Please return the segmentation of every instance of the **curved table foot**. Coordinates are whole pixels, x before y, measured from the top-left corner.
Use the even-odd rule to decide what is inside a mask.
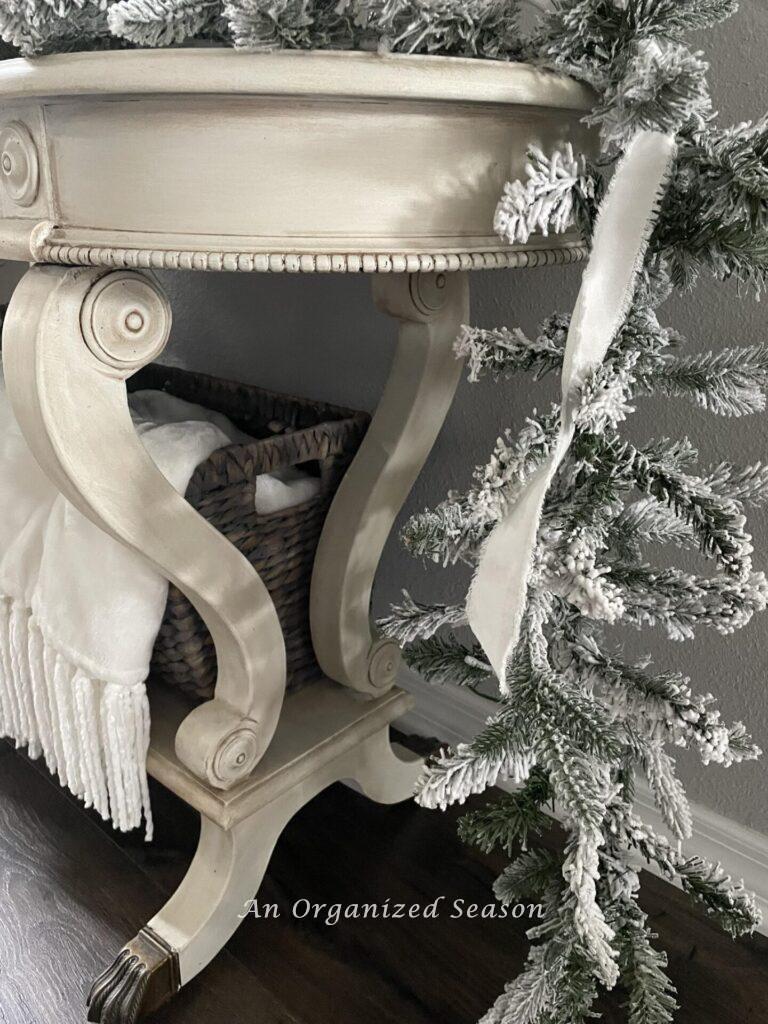
[[[88,998],[88,1020],[100,1024],[133,1024],[171,998],[215,957],[237,928],[247,911],[261,883],[277,839],[295,810],[290,801],[282,800],[265,807],[228,831],[203,816],[200,840],[193,860],[180,886],[162,909],[136,937],[121,950],[113,964],[95,981]]]
[[[416,782],[424,767],[424,759],[398,744],[392,744],[387,729],[374,734],[361,746],[352,778],[344,781],[351,787],[375,802],[383,804],[392,804],[404,801],[414,796]]]

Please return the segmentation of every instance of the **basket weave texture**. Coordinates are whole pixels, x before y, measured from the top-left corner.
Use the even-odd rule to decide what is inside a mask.
[[[224,414],[255,440],[251,443],[229,445],[218,450],[196,468],[185,495],[190,504],[240,550],[257,571],[272,597],[285,639],[289,687],[294,687],[322,675],[313,651],[309,620],[309,590],[315,553],[329,505],[345,471],[360,444],[368,425],[370,416],[328,404],[284,395],[198,373],[152,364],[130,379],[130,390],[158,389]],[[153,652],[150,674],[200,700],[212,698],[217,673],[215,647],[205,624],[186,597],[171,584],[166,609]],[[319,494],[298,505],[263,516],[256,513],[254,503],[258,475],[298,464],[318,475],[321,482]]]

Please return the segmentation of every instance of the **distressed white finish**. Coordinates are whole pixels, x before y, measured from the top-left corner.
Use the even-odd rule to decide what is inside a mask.
[[[191,978],[216,954],[236,926],[244,902],[254,896],[280,831],[292,814],[330,782],[343,778],[377,801],[393,802],[411,794],[419,763],[398,759],[389,744],[388,725],[408,708],[408,698],[392,687],[400,656],[395,644],[375,638],[369,616],[371,588],[385,540],[448,410],[462,368],[450,349],[458,327],[468,316],[468,279],[457,271],[573,262],[585,253],[575,236],[511,246],[492,235],[493,212],[504,182],[521,174],[530,143],[546,149],[568,140],[589,153],[591,143],[579,119],[592,100],[584,86],[521,65],[446,58],[347,53],[248,54],[212,49],[76,54],[0,62],[0,257],[66,266],[36,266],[27,273],[11,302],[3,340],[7,383],[22,429],[40,463],[65,495],[96,524],[145,557],[189,596],[213,634],[220,666],[214,699],[192,710],[166,690],[152,693],[153,734],[147,769],[204,815],[199,850],[180,889],[97,983],[91,1002],[91,1019],[128,1024]],[[333,503],[318,550],[311,595],[313,639],[321,665],[331,679],[290,696],[281,715],[285,678],[285,647],[271,599],[253,568],[168,485],[135,438],[127,408],[124,379],[163,350],[171,313],[155,281],[135,268],[292,272],[372,272],[376,305],[399,323],[398,346],[389,381],[372,426]]]
[[[334,683],[324,681],[289,695],[272,745],[250,779],[225,794],[198,780],[180,763],[173,750],[173,724],[183,712],[183,704],[170,691],[153,695],[153,711],[157,711],[148,766],[151,773],[202,813],[202,830],[198,850],[187,874],[176,893],[148,925],[178,952],[181,982],[185,984],[211,960],[235,930],[246,903],[255,896],[278,837],[291,816],[331,783],[343,780],[379,803],[394,803],[411,797],[423,761],[405,752],[405,758],[398,757],[388,741],[389,723],[412,707],[413,701],[399,689],[373,701],[363,703]]]
[[[589,143],[579,118],[590,102],[590,92],[576,83],[518,64],[448,58],[328,52],[251,54],[215,49],[74,54],[0,63],[0,143],[7,124],[21,125],[33,143],[40,170],[39,192],[23,206],[0,166],[0,256],[88,265],[305,272],[454,270],[526,264],[528,252],[545,251],[541,259],[556,260],[556,250],[582,252],[578,239],[536,240],[526,247],[503,244],[492,232],[493,211],[505,181],[522,173],[528,144]]]
[[[124,380],[162,350],[170,328],[170,308],[156,284],[142,274],[44,266],[30,269],[12,296],[3,333],[3,358],[8,392],[21,428],[38,462],[66,497],[89,519],[145,558],[190,598],[211,631],[216,647],[219,667],[215,699],[192,710],[180,727],[175,740],[179,756],[199,776],[224,789],[249,773],[268,745],[278,721],[285,685],[285,650],[277,616],[266,588],[245,558],[180,496],[158,470],[137,438],[129,415]]]
[[[376,640],[371,632],[370,609],[372,586],[379,559],[393,523],[433,445],[452,400],[463,368],[452,348],[460,328],[469,318],[469,285],[466,275],[433,274],[429,275],[381,275],[372,279],[376,307],[399,321],[397,351],[383,396],[358,454],[341,483],[325,523],[315,561],[310,602],[313,642],[321,667],[332,678],[363,692],[376,693],[394,683],[400,661],[399,648],[392,640]]]

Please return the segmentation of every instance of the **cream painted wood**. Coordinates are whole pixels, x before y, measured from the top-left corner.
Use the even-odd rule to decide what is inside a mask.
[[[176,731],[176,749],[181,760],[213,785],[227,788],[249,773],[268,746],[279,717],[285,686],[285,648],[275,609],[266,588],[247,560],[179,495],[158,470],[135,435],[127,404],[125,379],[156,356],[166,344],[171,318],[168,302],[154,281],[140,274],[46,266],[29,269],[11,298],[3,333],[3,357],[7,388],[16,416],[36,459],[62,493],[86,516],[112,536],[147,559],[188,596],[208,626],[215,643],[219,668],[215,698],[191,711]]]
[[[535,239],[525,246],[508,246],[492,233],[493,212],[505,181],[521,175],[530,143],[548,148],[568,140],[590,151],[590,137],[579,118],[590,105],[590,91],[572,81],[521,64],[436,57],[323,52],[250,54],[212,48],[75,54],[1,62],[0,75],[0,256],[79,265],[303,272],[439,272],[580,258],[584,252],[577,238]]]
[[[189,709],[184,697],[163,685],[152,688],[150,695],[153,712],[152,735],[147,765],[150,774],[191,806],[227,831],[267,804],[282,799],[289,790],[300,788],[325,765],[350,755],[356,763],[356,779],[365,792],[377,784],[370,776],[360,778],[363,767],[359,754],[360,748],[378,733],[386,737],[389,724],[413,708],[413,698],[396,687],[376,698],[367,699],[327,679],[287,694],[273,742],[250,776],[225,792],[198,777],[178,758],[174,743],[175,731]],[[412,790],[422,762],[403,765],[400,758],[393,762],[390,750],[379,750],[371,765],[372,770],[394,769],[389,797],[379,788],[376,799],[385,803],[402,801]]]
[[[321,96],[352,97],[369,101],[401,100],[537,105],[566,110],[588,109],[594,96],[588,88],[570,79],[548,73],[526,64],[451,57],[392,54],[384,55],[360,51],[282,51],[256,54],[224,48],[191,48],[86,52],[4,61],[0,81],[3,94],[14,100],[74,98],[84,96],[199,94],[202,88],[213,95],[283,95],[301,98]]]
[[[336,781],[345,781],[376,802],[394,803],[411,797],[424,760],[409,754],[398,758],[389,741],[389,722],[412,706],[412,700],[400,691],[371,707],[337,685],[328,681],[288,696],[278,729],[267,756],[237,794],[207,793],[220,807],[212,819],[203,814],[199,848],[184,880],[164,908],[149,923],[149,927],[178,952],[181,984],[185,984],[213,958],[237,927],[246,903],[256,894],[277,839],[290,818],[324,788]],[[149,765],[159,769],[160,760],[172,754],[155,738]],[[173,720],[173,712],[166,711],[159,720]],[[199,780],[188,778],[188,785],[200,789]]]
[[[276,839],[289,817],[329,783],[343,779],[376,801],[393,802],[410,796],[421,762],[399,758],[389,744],[388,724],[409,708],[409,697],[392,688],[400,655],[395,644],[375,638],[369,612],[373,580],[386,538],[443,422],[462,369],[451,348],[459,326],[468,316],[468,279],[459,271],[574,262],[585,255],[579,239],[568,235],[511,247],[492,234],[493,213],[504,183],[522,173],[529,144],[550,148],[568,140],[588,154],[595,148],[579,118],[593,103],[587,88],[521,64],[451,58],[326,52],[259,54],[200,48],[59,55],[0,62],[0,257],[50,265],[31,268],[13,296],[3,332],[8,393],[31,448],[58,488],[92,521],[155,565],[191,599],[214,636],[220,668],[214,699],[192,710],[169,690],[154,691],[148,771],[204,815],[199,850],[178,892],[94,985],[88,1018],[103,1024],[128,1024],[172,995],[216,954],[236,926],[244,903],[255,895]],[[398,346],[389,381],[369,433],[333,503],[318,550],[311,595],[312,639],[328,680],[290,695],[283,708],[286,651],[273,603],[251,565],[168,485],[135,437],[127,407],[124,380],[165,346],[171,312],[155,281],[135,268],[289,272],[372,272],[376,305],[399,322]]]
[[[199,845],[190,867],[181,884],[169,901],[149,923],[149,928],[162,937],[178,955],[180,985],[188,983],[215,957],[238,927],[250,900],[256,896],[276,843],[284,827],[301,804],[297,793],[293,799],[283,799],[260,809],[227,832],[206,818],[202,818]]]
[[[361,447],[341,483],[326,520],[315,558],[310,603],[313,644],[320,664],[327,676],[365,693],[380,693],[395,682],[400,660],[399,648],[393,641],[375,638],[370,619],[371,592],[380,557],[395,519],[430,452],[455,393],[463,365],[452,349],[460,328],[469,318],[469,290],[466,275],[425,274],[417,275],[379,275],[372,280],[376,307],[399,322],[396,354],[381,401]]]
[[[183,699],[163,686],[153,693],[153,734],[148,765],[151,773],[203,814],[199,846],[184,880],[168,902],[118,957],[116,965],[124,965],[127,952],[136,957],[138,969],[131,980],[121,968],[109,967],[92,992],[90,1021],[131,1023],[143,1012],[159,1005],[195,976],[213,959],[237,928],[261,882],[277,839],[290,818],[329,784],[342,780],[378,802],[393,803],[411,797],[423,761],[406,751],[406,758],[398,757],[389,742],[389,723],[413,706],[412,697],[395,690],[374,701],[364,701],[349,691],[327,680],[289,695],[271,747],[250,778],[225,794],[193,776],[179,760],[173,748],[174,725],[185,713]],[[115,1018],[108,1014],[109,1001],[121,1010]]]

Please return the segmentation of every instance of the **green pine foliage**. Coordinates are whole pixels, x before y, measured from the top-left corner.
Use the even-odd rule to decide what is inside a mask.
[[[704,911],[733,937],[752,931],[761,919],[753,897],[720,868],[683,852],[693,821],[671,752],[690,746],[704,763],[726,767],[760,755],[742,723],[723,723],[712,694],[696,692],[688,677],[654,668],[649,659],[631,663],[613,648],[606,627],[615,622],[656,629],[683,643],[707,627],[727,635],[743,627],[768,604],[768,582],[754,565],[746,512],[768,500],[768,466],[702,465],[690,440],[662,438],[639,445],[622,436],[623,423],[647,395],[686,400],[717,416],[748,416],[765,410],[768,358],[764,345],[729,344],[713,352],[684,354],[685,338],[660,322],[660,307],[674,288],[688,287],[704,274],[761,292],[768,275],[768,119],[723,129],[712,118],[702,55],[687,48],[687,30],[705,29],[734,13],[731,0],[556,0],[527,44],[527,57],[590,82],[599,96],[589,120],[601,129],[602,155],[591,167],[569,150],[547,155],[532,149],[525,180],[507,185],[497,211],[496,228],[508,241],[523,242],[534,232],[590,231],[614,159],[640,127],[677,132],[680,150],[632,306],[601,367],[583,385],[574,441],[545,501],[521,637],[488,726],[473,742],[442,753],[427,767],[416,798],[427,808],[461,802],[487,785],[506,780],[519,788],[461,819],[460,835],[483,850],[502,849],[512,860],[497,882],[495,895],[505,903],[534,897],[545,905],[545,918],[529,932],[532,942],[528,964],[483,1018],[483,1024],[571,1024],[589,1019],[600,987],[624,989],[628,1024],[671,1024],[677,1002],[665,959],[638,904],[637,855],[677,882]],[[411,518],[402,532],[406,547],[417,557],[442,565],[476,564],[487,536],[552,447],[560,409],[532,415],[520,432],[505,431],[467,489]],[[489,693],[493,677],[482,653],[467,635],[461,607],[424,605],[409,596],[381,625],[406,643],[406,657],[425,678]],[[455,346],[472,382],[488,377],[501,385],[513,375],[560,372],[570,317],[557,313],[544,320],[534,338],[515,328],[465,328]],[[671,839],[656,834],[636,816],[632,804],[638,777],[646,779]],[[566,850],[559,856],[535,848],[535,838],[553,809],[566,827]],[[699,553],[701,570],[654,564],[654,545]]]
[[[351,11],[364,40],[384,51],[422,53],[498,59],[512,59],[520,54],[522,43],[517,21],[518,5],[512,0],[412,0],[397,2],[390,0],[346,0],[346,9]]]
[[[284,48],[295,49],[326,48],[347,49],[354,45],[354,35],[351,17],[341,9],[336,0],[269,0],[225,0],[222,11],[225,22],[229,25],[235,46],[240,49],[247,49],[258,52]]]
[[[541,809],[552,802],[552,792],[547,775],[540,769],[534,766],[525,782],[516,793],[503,795],[493,803],[466,814],[459,821],[459,836],[467,842],[475,842],[485,854],[499,848],[511,856],[518,846],[526,850],[529,836],[541,833],[549,825],[549,818]],[[535,860],[543,858],[549,863],[556,864],[555,857],[540,851],[535,851],[530,854]],[[522,897],[534,895],[532,891],[524,893]]]
[[[465,646],[452,632],[445,636],[433,635],[423,640],[415,640],[409,644],[409,663],[412,668],[430,682],[442,683],[449,682],[465,687],[475,693],[485,695],[485,685],[492,678],[491,669],[485,660],[485,656],[479,645]]]
[[[0,7],[0,39],[24,55],[41,54],[100,48],[113,44],[106,14],[111,0],[6,0]]]
[[[428,53],[507,60],[521,57],[524,43],[518,25],[518,0],[8,0],[0,5],[0,38],[26,56],[63,51],[125,46],[159,47],[176,45],[195,38],[213,38],[222,43],[257,52],[278,49],[378,49],[384,52]]]
[[[201,35],[215,23],[220,13],[219,0],[121,0],[112,6],[107,15],[107,23],[111,33],[116,37],[145,46],[159,47],[182,43],[186,39]]]
[[[620,975],[628,994],[627,1007],[627,1024],[671,1024],[677,1006],[675,989],[666,973],[667,955],[652,948],[651,941],[656,937],[647,926],[647,918],[632,900],[624,900],[616,906],[617,925],[616,938],[619,954]]]
[[[731,347],[690,357],[665,357],[638,380],[638,387],[651,394],[685,398],[718,415],[736,417],[762,412],[765,407],[765,391],[768,386],[768,347],[764,345]]]

